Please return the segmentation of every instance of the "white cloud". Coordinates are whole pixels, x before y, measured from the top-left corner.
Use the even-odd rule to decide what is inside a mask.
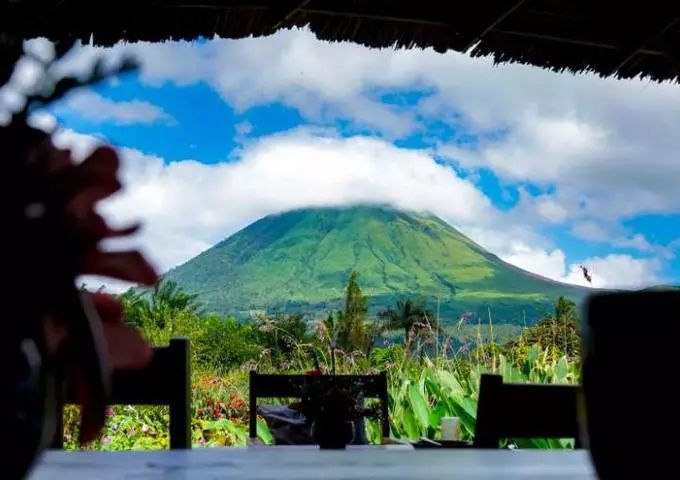
[[[35,59],[28,57],[22,57],[16,64],[12,75],[8,84],[9,85],[16,90],[26,93],[33,93],[42,77],[44,70],[41,64]]]
[[[519,267],[557,281],[580,285],[585,287],[634,289],[657,285],[664,282],[661,275],[662,265],[658,258],[636,258],[630,255],[618,254],[611,254],[604,257],[597,257],[589,258],[567,265],[564,252],[559,249],[549,251],[539,248],[535,248],[525,244],[515,242],[509,246],[512,253],[501,255],[502,259]],[[587,281],[580,266],[587,267],[593,283]]]
[[[610,234],[612,226],[603,224],[600,222],[589,220],[585,220],[574,223],[571,230],[573,234],[579,238],[590,241],[603,242],[610,241],[612,237]]]
[[[643,252],[650,251],[654,248],[642,234],[635,234],[630,237],[622,239],[615,241],[615,245],[622,247],[629,248],[633,248]]]
[[[519,187],[519,200],[518,204],[514,209],[517,217],[524,216],[528,218],[534,218],[544,223],[560,225],[566,222],[569,217],[569,211],[561,202],[557,201],[553,195],[547,194],[533,196],[523,188]]]
[[[680,120],[680,89],[671,84],[657,84],[636,80],[602,79],[590,74],[577,75],[559,74],[521,65],[494,66],[491,58],[473,59],[454,52],[439,54],[431,50],[368,49],[355,44],[320,42],[310,32],[292,29],[266,37],[235,40],[216,39],[203,43],[169,42],[161,44],[143,43],[117,46],[106,51],[107,62],[116,63],[127,50],[142,58],[142,78],[155,85],[168,81],[185,84],[206,80],[237,110],[245,110],[253,106],[278,101],[298,109],[309,121],[326,123],[341,117],[392,137],[400,137],[420,128],[417,115],[443,121],[460,130],[482,134],[482,142],[473,149],[450,145],[440,145],[440,152],[468,167],[489,167],[506,182],[533,182],[555,186],[551,204],[537,204],[541,218],[548,223],[592,219],[614,221],[641,213],[680,212],[680,197],[676,193],[680,170],[677,154],[680,149],[680,136],[675,134]],[[416,105],[407,109],[380,103],[378,92],[419,87],[432,92]],[[81,71],[99,50],[85,46],[65,63],[65,68]]]
[[[469,181],[459,178],[452,169],[436,163],[426,152],[402,149],[382,140],[364,137],[346,138],[300,130],[266,138],[246,146],[236,162],[210,165],[188,160],[165,164],[161,158],[122,147],[122,176],[127,187],[125,193],[110,200],[105,209],[118,223],[135,218],[144,220],[146,226],[141,240],[162,271],[183,262],[251,222],[267,214],[309,206],[331,206],[361,203],[390,204],[407,209],[433,212],[457,225],[492,225],[499,214],[484,195]],[[74,145],[75,156],[83,156],[97,141],[91,137],[64,130],[57,137],[59,145]]]
[[[24,46],[23,44],[24,51],[39,59],[45,63],[49,62],[55,58],[55,51],[54,44],[46,38],[41,37],[39,38],[35,38],[24,41]]]
[[[142,123],[169,122],[173,121],[172,117],[165,112],[158,106],[143,100],[115,101],[101,96],[94,92],[88,90],[75,93],[67,98],[55,112],[58,116],[61,109],[65,109],[87,120],[98,123],[109,122],[125,125]]]
[[[555,249],[551,251],[539,248],[533,248],[523,243],[513,242],[510,246],[510,253],[500,256],[505,261],[528,271],[559,281],[563,281],[565,274],[565,255],[563,251],[559,249]]]
[[[662,265],[658,258],[638,258],[625,254],[611,254],[604,257],[587,258],[580,262],[571,263],[567,266],[564,252],[559,249],[549,251],[539,248],[533,248],[527,245],[520,244],[512,246],[513,253],[501,256],[502,259],[525,270],[539,274],[557,281],[580,285],[585,287],[604,288],[618,288],[631,289],[647,287],[664,283],[661,275]],[[587,267],[593,283],[587,281],[580,266]]]
[[[315,40],[311,33],[294,30],[282,32],[271,37],[234,40],[215,39],[202,44],[182,42],[119,44],[109,50],[86,46],[68,56],[55,71],[85,74],[96,56],[103,56],[111,66],[117,64],[125,54],[132,54],[142,60],[142,78],[154,86],[171,80],[180,86],[206,80],[239,112],[254,106],[278,101],[297,109],[306,117],[314,121],[327,121],[342,117],[356,121],[360,125],[397,136],[403,135],[416,127],[412,112],[399,112],[363,95],[365,89],[371,89],[371,83],[366,81],[366,73],[374,71],[376,79],[385,77],[384,65],[375,64],[375,57],[365,55],[366,49],[354,44],[332,44]],[[338,62],[338,54],[342,54],[342,60]]]
[[[139,239],[126,240],[127,244],[140,244],[162,271],[182,263],[253,221],[267,214],[311,206],[333,206],[360,203],[391,204],[401,208],[433,212],[454,225],[508,262],[535,273],[557,280],[586,285],[578,266],[583,263],[592,271],[594,287],[629,287],[659,283],[661,264],[656,259],[637,259],[627,255],[613,255],[603,258],[591,258],[567,267],[563,250],[540,247],[541,239],[521,226],[515,226],[494,209],[486,197],[469,182],[456,176],[453,170],[437,163],[425,152],[401,149],[381,140],[363,137],[341,138],[302,130],[263,139],[245,148],[236,162],[209,165],[189,160],[165,164],[161,158],[125,148],[120,149],[125,191],[104,204],[104,211],[118,224],[142,219],[146,225]],[[57,144],[74,146],[74,156],[83,157],[98,143],[97,139],[66,130],[57,135]],[[85,278],[85,282],[92,286],[101,285],[101,279]],[[106,282],[110,289],[121,290],[121,285]]]
[[[46,132],[53,132],[57,127],[57,121],[55,117],[51,114],[46,112],[40,111],[42,112],[35,112],[29,117],[28,122],[29,125],[35,128],[40,129]]]
[[[620,226],[616,224],[610,224],[587,220],[573,223],[571,230],[572,234],[581,239],[610,245],[615,247],[633,249],[645,253],[653,253],[659,256],[668,257],[672,253],[673,245],[668,245],[664,246],[650,243],[644,235],[639,233],[630,233]]]
[[[343,117],[390,137],[399,137],[420,128],[418,115],[442,121],[459,131],[480,135],[480,143],[463,149],[455,142],[438,146],[437,152],[470,169],[490,167],[504,182],[522,184],[528,182],[552,187],[540,196],[522,195],[520,205],[509,213],[499,214],[473,184],[456,177],[455,188],[465,184],[479,198],[465,217],[465,203],[441,204],[435,212],[455,224],[482,245],[517,264],[554,278],[578,279],[576,265],[565,265],[564,252],[535,233],[543,223],[564,225],[579,236],[656,254],[659,250],[642,235],[622,229],[620,221],[642,213],[680,213],[680,196],[676,195],[680,174],[680,136],[674,135],[680,120],[680,89],[675,85],[598,78],[592,75],[561,75],[520,65],[493,66],[491,59],[472,59],[456,53],[438,54],[432,51],[371,50],[352,44],[318,42],[310,32],[291,30],[265,38],[185,43],[119,45],[105,53],[108,62],[117,63],[124,51],[134,51],[142,60],[142,77],[148,84],[209,82],[237,111],[276,100],[298,109],[307,120],[324,124]],[[161,160],[143,156],[148,182],[130,177],[138,204],[127,204],[146,214],[158,199],[186,215],[193,216],[183,205],[175,205],[174,197],[188,198],[192,187],[206,192],[207,203],[187,201],[197,224],[195,238],[206,245],[261,214],[314,202],[323,204],[378,197],[428,208],[430,191],[419,190],[425,198],[400,199],[381,186],[382,169],[371,181],[366,177],[351,177],[332,161],[327,165],[336,177],[319,174],[328,196],[294,176],[302,164],[312,172],[323,161],[304,163],[316,154],[335,159],[330,151],[354,154],[385,142],[363,139],[316,139],[307,150],[293,141],[304,135],[298,132],[246,145],[240,162],[230,165],[208,166],[186,161],[164,166]],[[627,259],[636,276],[659,279],[658,261],[616,255],[594,259],[598,270],[612,272]],[[407,110],[379,102],[379,92],[420,87],[433,92]],[[81,72],[99,50],[84,47],[60,67]],[[167,238],[185,238],[190,227],[178,220],[162,220],[164,203],[148,214],[171,224]],[[367,158],[353,174],[370,173],[370,168],[389,167]],[[236,219],[227,226],[223,215],[206,204],[218,202]],[[492,221],[482,225],[471,218],[481,204]],[[181,174],[195,176],[197,181],[183,187],[177,178]],[[220,181],[243,197],[215,191]],[[447,182],[442,182],[437,194],[447,202]],[[599,278],[606,284],[621,281],[607,273]],[[272,152],[291,174],[279,171]],[[281,195],[284,182],[293,182],[287,190],[291,197]],[[249,188],[227,181],[240,177]],[[431,158],[424,152],[409,152],[417,158]],[[386,146],[400,158],[405,150]],[[278,185],[272,172],[284,175]],[[167,259],[181,257],[183,253],[167,254]],[[187,251],[202,245],[187,243]]]
[[[664,282],[660,275],[662,267],[661,262],[654,258],[634,258],[629,255],[611,254],[604,257],[587,258],[582,262],[570,265],[569,271],[563,280],[568,282],[585,286],[616,288],[640,288],[654,285]],[[586,267],[592,277],[592,285],[587,282],[580,267],[582,265]]]

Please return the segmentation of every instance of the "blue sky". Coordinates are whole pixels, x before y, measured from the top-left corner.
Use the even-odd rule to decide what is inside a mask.
[[[674,85],[557,74],[523,66],[493,66],[489,60],[427,51],[370,50],[356,45],[319,43],[309,32],[295,30],[260,39],[121,45],[108,49],[81,48],[64,65],[65,70],[83,71],[96,55],[115,61],[125,50],[140,58],[141,69],[70,97],[40,115],[57,120],[64,144],[89,146],[99,137],[124,148],[124,175],[130,188],[108,208],[116,218],[144,218],[148,226],[141,239],[163,270],[182,262],[262,215],[300,206],[369,202],[392,203],[400,207],[433,211],[493,252],[519,266],[559,280],[585,284],[578,265],[590,268],[595,286],[635,286],[680,282],[680,196],[675,193],[680,174],[676,153],[680,144],[673,134],[680,123],[680,89]]]

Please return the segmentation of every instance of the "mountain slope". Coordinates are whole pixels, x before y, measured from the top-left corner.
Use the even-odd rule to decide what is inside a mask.
[[[376,207],[353,207],[349,208],[304,209],[266,217],[252,224],[184,264],[168,272],[167,277],[200,296],[210,310],[239,315],[255,309],[275,311],[299,310],[314,314],[339,306],[349,272],[357,270],[363,291],[371,297],[371,306],[374,311],[404,296],[425,296],[435,309],[437,301],[443,318],[454,321],[464,312],[473,311],[486,318],[490,307],[495,322],[519,324],[536,319],[562,294],[580,300],[586,289],[558,283],[511,266],[485,250],[436,217]]]

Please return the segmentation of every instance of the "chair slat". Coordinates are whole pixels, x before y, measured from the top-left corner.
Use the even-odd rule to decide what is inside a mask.
[[[580,387],[572,385],[506,384],[499,375],[490,375],[486,374],[481,376],[475,438],[475,446],[482,448],[498,448],[500,440],[504,438],[576,438],[577,447],[580,443],[579,406]]]

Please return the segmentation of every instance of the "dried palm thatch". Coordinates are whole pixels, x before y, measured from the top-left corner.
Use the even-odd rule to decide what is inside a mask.
[[[469,52],[473,56],[492,55],[497,62],[514,62],[530,64],[558,71],[591,71],[601,75],[627,78],[642,76],[658,81],[669,80],[677,81],[680,61],[680,2],[661,0],[634,1],[590,0],[473,0],[456,2],[437,0],[148,0],[119,0],[115,2],[83,0],[4,0],[0,4],[0,44],[11,39],[45,36],[55,40],[79,39],[106,46],[121,41],[157,41],[217,36],[231,38],[268,35],[282,28],[307,26],[320,39],[332,41],[350,41],[370,47],[409,48],[432,48],[439,52],[450,50]]]

